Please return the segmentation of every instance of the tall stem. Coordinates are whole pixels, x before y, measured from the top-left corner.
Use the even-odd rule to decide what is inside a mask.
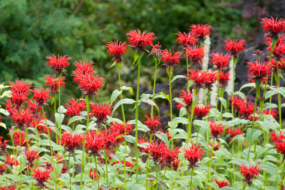
[[[62,73],[59,74],[58,89],[58,107],[60,107],[61,103],[60,88],[60,82],[62,75]],[[60,133],[59,132],[60,136],[61,138],[61,124],[59,124],[60,126],[59,125]],[[60,113],[60,108],[59,110],[59,115]]]
[[[172,121],[172,116],[173,118],[172,111],[172,87],[171,82],[172,84],[171,80],[172,76],[173,68],[169,68],[169,74],[168,72],[169,80],[169,96],[170,110],[170,121]]]
[[[282,129],[282,119],[281,104],[281,96],[279,92],[278,94],[278,105],[279,115],[279,119],[280,129]],[[278,87],[280,87],[280,83],[279,72],[278,60],[276,60],[277,64],[276,63],[277,67],[276,82]]]
[[[154,97],[156,85],[156,81],[157,71],[157,58],[155,58],[155,68],[154,79],[153,88],[152,101],[154,101]],[[153,110],[154,106],[152,104],[151,106],[151,116],[153,116]]]
[[[189,73],[188,69],[189,65],[188,67],[189,64],[188,61],[188,57],[186,54],[186,65],[187,77],[189,77]],[[187,79],[187,90],[186,90],[187,92],[189,88],[189,84]]]

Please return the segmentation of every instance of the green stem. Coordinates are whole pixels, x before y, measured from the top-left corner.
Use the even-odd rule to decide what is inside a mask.
[[[188,57],[186,54],[186,65],[187,77],[189,77],[189,73],[188,69],[189,65],[188,67],[189,64],[188,61]],[[187,92],[189,88],[189,84],[187,79],[187,90],[186,90]]]
[[[106,148],[105,151],[105,158],[106,172],[106,176],[105,176],[107,180],[107,187],[109,185],[108,178],[108,156]]]
[[[191,177],[191,181],[189,186],[190,186],[191,189],[193,185],[192,181],[194,173],[194,168],[192,166]]]
[[[158,180],[158,166],[156,164],[156,190],[158,190],[158,183],[159,185]]]
[[[153,58],[155,59],[155,68],[154,79],[153,88],[152,101],[154,101],[154,97],[156,85],[157,70],[157,58]],[[151,106],[151,116],[153,116],[153,110],[154,106],[152,104]]]
[[[69,171],[70,161],[70,154],[69,152],[68,165],[68,174],[70,175]],[[71,190],[71,184],[72,186],[71,181],[71,176],[69,177],[70,179],[69,181],[70,189]]]
[[[171,83],[173,83],[171,81],[173,68],[170,68],[169,71],[169,75],[168,73],[169,77],[169,96],[170,110],[170,121],[172,121],[172,116],[173,118],[172,111],[172,87]]]
[[[59,102],[58,107],[60,107],[61,103],[60,88],[60,82],[62,75],[62,73],[59,74],[58,89],[58,104]],[[60,139],[61,137],[61,124],[59,124],[60,126],[59,127],[60,131],[59,135],[60,133],[59,137],[60,135]],[[59,111],[59,114],[62,114],[60,112],[60,108],[58,111]]]
[[[279,119],[280,129],[282,129],[282,119],[281,104],[281,96],[279,92],[278,94],[278,105],[279,115]],[[276,60],[277,64],[276,63],[277,67],[277,71],[276,82],[278,87],[280,87],[280,83],[279,72],[278,60]]]

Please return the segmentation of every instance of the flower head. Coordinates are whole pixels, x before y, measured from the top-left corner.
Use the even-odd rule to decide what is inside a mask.
[[[99,153],[105,146],[103,136],[99,133],[95,132],[91,132],[91,133],[86,135],[85,140],[85,150],[91,154],[93,156],[100,156],[100,153]]]
[[[230,73],[229,72],[225,73],[220,72],[219,77],[218,75],[219,80],[219,84],[220,88],[226,88],[227,84],[230,79]]]
[[[109,129],[114,132],[118,132],[120,134],[124,135],[125,133],[127,134],[131,133],[129,132],[134,130],[132,128],[134,127],[130,124],[125,123],[127,124],[113,123],[111,123],[111,127],[110,125]]]
[[[187,80],[192,80],[194,82],[196,87],[201,88],[211,88],[214,82],[216,82],[217,78],[217,72],[213,72],[207,71],[196,70],[190,69],[189,72],[190,73]]]
[[[271,18],[263,18],[261,23],[264,25],[262,25],[263,31],[268,31],[270,35],[268,36],[274,37],[278,37],[278,35],[280,32],[284,32],[285,28],[285,23],[284,19],[280,18],[279,21],[277,17],[275,20],[272,16]]]
[[[23,103],[25,103],[28,99],[27,95],[29,95],[22,92],[13,92],[12,90],[11,95],[11,101],[16,105],[16,109],[20,109],[21,108]]]
[[[277,60],[280,60],[285,53],[285,44],[284,39],[285,41],[284,36],[283,38],[279,38],[273,50],[273,54]],[[270,50],[271,50],[272,45],[269,46]]]
[[[249,102],[242,101],[239,105],[239,112],[242,117],[243,118],[248,119],[250,115],[254,113],[254,104]]]
[[[281,141],[285,140],[285,132],[281,132],[283,131],[279,132],[279,134],[275,132],[270,132],[271,136],[270,139],[273,143],[278,142],[283,142]]]
[[[276,61],[275,59],[271,58],[271,62],[268,62],[268,65],[269,63],[272,69],[273,69],[276,74],[277,72],[277,61],[278,63],[278,68],[279,70],[285,68],[285,58],[281,58],[281,60]]]
[[[76,77],[72,80],[76,83],[81,80],[82,80],[81,76],[83,75],[87,75],[93,73],[93,74],[97,73],[93,70],[94,64],[93,62],[89,62],[85,60],[85,61],[76,62],[75,61],[74,66],[76,66],[75,72],[74,70],[72,73],[72,75]]]
[[[148,144],[149,146],[149,140],[145,137],[140,137],[142,138],[138,138],[137,142],[139,151],[142,152],[146,152],[146,148]]]
[[[209,114],[210,110],[210,105],[196,105],[194,109],[194,114],[197,119],[201,119],[207,115]]]
[[[65,150],[66,151],[73,155],[76,148],[82,145],[84,139],[82,134],[78,133],[69,132],[65,131],[62,136],[61,139],[59,139],[60,144],[64,146]]]
[[[111,150],[118,144],[118,142],[117,138],[120,134],[116,131],[115,132],[110,130],[106,130],[102,131],[104,146],[105,144],[106,149],[110,151]]]
[[[27,146],[28,142],[26,139],[26,134],[23,132],[14,132],[13,135],[13,137],[15,145],[20,146]]]
[[[246,166],[242,164],[240,166],[241,171],[241,175],[245,176],[244,177],[243,181],[245,181],[250,187],[252,183],[251,179],[258,177],[259,175],[258,171],[261,170],[258,166],[254,166],[248,165]]]
[[[106,51],[110,54],[108,55],[112,55],[113,57],[112,61],[115,61],[117,63],[121,63],[123,59],[122,57],[127,51],[128,53],[127,47],[129,46],[125,43],[127,42],[120,42],[116,41],[114,42],[110,42],[105,46],[109,49]]]
[[[166,67],[174,67],[178,65],[179,63],[180,65],[180,60],[178,59],[182,58],[178,55],[180,55],[180,52],[175,52],[177,53],[172,54],[171,50],[162,50],[162,53],[161,60],[165,63]]]
[[[227,54],[223,55],[222,53],[216,53],[212,54],[212,60],[211,58],[210,63],[213,63],[218,69],[222,71],[225,70],[226,70],[230,63],[230,60],[231,56]]]
[[[152,49],[151,50],[150,55],[155,54],[157,58],[158,57],[161,57],[162,54],[162,50],[159,48],[161,48],[161,44],[160,46],[158,41],[158,43],[154,45],[152,45]]]
[[[218,142],[219,140],[219,134],[220,136],[223,132],[224,126],[222,126],[222,123],[218,124],[210,122],[210,128],[212,137],[215,138]]]
[[[17,186],[16,185],[12,185],[9,187],[10,186],[2,187],[0,185],[0,190],[16,190],[17,188]]]
[[[242,40],[238,42],[237,40],[225,40],[226,46],[225,45],[225,50],[229,51],[232,55],[232,56],[237,57],[237,54],[242,51],[244,50],[244,45],[246,44],[245,41]]]
[[[70,99],[66,105],[65,103],[65,108],[67,109],[66,114],[70,116],[71,117],[80,115],[80,114],[86,107],[85,101],[79,100],[80,101],[73,100],[75,99]]]
[[[6,165],[0,161],[0,175],[3,175],[6,170]]]
[[[166,166],[170,168],[171,168],[171,163],[176,160],[178,159],[178,155],[181,151],[177,148],[175,148],[169,149],[167,147],[162,155],[161,163]]]
[[[8,152],[6,146],[7,148],[7,143],[11,141],[9,140],[3,140],[3,138],[4,137],[0,136],[0,153],[3,154],[4,152]]]
[[[53,94],[58,93],[58,91],[59,85],[61,87],[65,86],[65,78],[64,76],[59,79],[59,78],[54,75],[55,76],[50,75],[46,75],[45,80],[46,78],[46,83],[45,81],[44,85],[48,85],[50,90]]]
[[[33,175],[32,173],[32,177],[38,182],[34,185],[37,186],[41,187],[39,188],[43,188],[45,187],[44,183],[48,181],[49,178],[51,178],[50,173],[53,171],[49,170],[46,170],[42,168],[37,167],[39,168],[35,169]]]
[[[283,139],[283,141],[279,139],[276,141],[275,142],[275,147],[277,150],[277,152],[282,154],[285,155],[285,144]],[[285,156],[283,156],[283,160],[285,160]]]
[[[18,160],[14,158],[16,157],[12,156],[6,156],[5,154],[5,164],[7,165],[14,166],[18,166],[19,164]]]
[[[195,44],[199,41],[196,39],[196,35],[191,33],[188,33],[188,34],[184,32],[185,33],[178,32],[180,33],[175,34],[179,36],[178,37],[176,40],[179,44],[181,44],[186,47],[188,46],[195,45],[197,45]]]
[[[30,84],[22,80],[15,80],[15,84],[11,82],[9,82],[12,87],[10,88],[11,92],[17,93],[21,93],[27,95],[30,93],[30,88],[31,88]]]
[[[278,119],[278,114],[279,114],[277,110],[276,109],[272,109],[270,110],[265,110],[262,112],[266,115],[271,115],[273,118]]]
[[[196,167],[198,167],[197,162],[202,159],[202,154],[203,156],[204,152],[201,147],[200,149],[200,144],[195,144],[197,145],[192,144],[192,146],[188,148],[185,148],[184,158],[188,160],[189,162],[189,169]]]
[[[180,163],[180,159],[175,159],[171,164],[171,168],[172,166],[173,170],[177,171],[178,168]]]
[[[100,177],[98,173],[97,173],[95,169],[90,169],[89,173],[89,177],[93,180],[97,181]]]
[[[230,185],[228,181],[229,180],[223,179],[214,179],[214,180],[219,187],[220,188],[225,187]]]
[[[180,98],[184,100],[182,101],[186,104],[186,108],[189,108],[187,109],[191,108],[193,100],[192,95],[189,89],[186,94],[186,91],[182,90],[181,93],[181,94]]]
[[[162,156],[165,152],[167,150],[167,146],[163,143],[161,142],[159,143],[158,141],[154,141],[150,144],[149,144],[145,150],[151,155],[153,160],[156,165],[158,161],[159,162],[162,157]]]
[[[266,79],[266,77],[270,76],[271,72],[270,70],[271,68],[270,64],[266,64],[265,62],[260,63],[256,60],[255,62],[248,62],[249,68],[248,74],[249,73],[250,73],[250,77],[251,79],[261,81],[262,79]]]
[[[78,88],[82,91],[83,95],[89,95],[87,96],[92,100],[94,95],[97,95],[97,91],[102,88],[102,84],[101,84],[104,80],[104,78],[102,78],[98,75],[94,75],[94,72],[92,72],[90,73],[85,75],[81,73],[75,73],[75,78],[79,79],[78,80]]]
[[[229,134],[229,135],[231,139],[238,135],[243,135],[243,130],[242,132],[241,127],[237,127],[239,128],[231,128],[227,129],[225,133],[228,134]]]
[[[37,104],[37,103],[31,100],[29,100],[27,106],[27,110],[29,110],[32,114],[36,115],[39,111],[40,113],[40,109]]]
[[[159,116],[158,116],[154,118],[153,116],[148,117],[146,114],[145,116],[147,119],[148,120],[143,123],[146,124],[148,128],[149,128],[151,133],[155,133],[159,128],[161,125],[160,120],[159,122],[160,118]]]
[[[139,50],[145,51],[145,47],[151,45],[152,47],[153,43],[153,40],[156,39],[155,34],[153,33],[147,33],[145,30],[142,34],[140,30],[132,30],[126,34],[128,36],[128,40],[132,47],[133,48],[138,51],[141,51]]]
[[[101,106],[101,104],[93,103],[91,105],[91,110],[89,114],[92,116],[94,116],[98,119],[96,120],[97,126],[102,126],[100,125],[105,124],[107,117],[107,116],[111,116],[111,112],[110,111],[112,108],[113,107],[109,104],[108,104],[105,106],[104,102]]]
[[[210,35],[210,30],[213,28],[207,24],[204,25],[202,24],[193,25],[195,24],[191,25],[189,30],[194,34],[195,34],[200,41],[204,41],[205,40],[205,36]]]
[[[38,88],[40,89],[35,89],[31,91],[35,94],[34,95],[33,98],[31,99],[33,99],[37,102],[39,107],[41,107],[47,102],[50,97],[49,93],[50,93],[49,89],[46,89],[42,88],[44,89]]]
[[[231,102],[231,106],[235,108],[235,112],[239,112],[240,108],[240,105],[244,103],[244,101],[241,97],[237,96],[234,96],[230,98]]]
[[[12,120],[16,123],[18,128],[20,129],[24,129],[25,125],[26,127],[32,122],[32,118],[33,114],[28,110],[22,110],[18,111],[14,111],[13,113]]]
[[[25,154],[27,158],[28,161],[28,165],[30,168],[34,166],[34,160],[39,159],[38,153],[40,152],[36,150],[30,150],[26,151],[25,149]]]
[[[6,102],[5,107],[6,105],[5,110],[9,112],[9,116],[8,114],[7,118],[12,118],[13,114],[13,112],[17,111],[16,110],[13,106],[11,99],[7,99]]]
[[[68,61],[69,59],[70,61],[71,57],[65,57],[68,55],[60,56],[59,54],[57,59],[55,55],[51,55],[53,56],[47,56],[46,58],[50,60],[48,62],[47,60],[47,65],[51,68],[53,68],[53,71],[56,73],[63,73],[65,71],[64,68],[70,65]]]
[[[205,51],[204,47],[202,45],[201,47],[197,46],[193,46],[193,48],[192,48],[189,46],[184,49],[186,49],[186,53],[185,56],[189,57],[190,60],[193,65],[200,65],[202,64],[202,60],[205,55],[204,51]]]

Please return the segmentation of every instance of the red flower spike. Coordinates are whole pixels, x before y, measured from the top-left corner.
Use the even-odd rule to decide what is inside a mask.
[[[49,89],[46,89],[42,88],[44,89],[38,88],[40,89],[35,89],[31,91],[35,94],[34,95],[32,99],[36,100],[36,103],[37,101],[39,107],[42,107],[48,100],[51,96],[48,94],[50,93]]]
[[[184,158],[188,160],[189,162],[189,169],[193,169],[192,168],[198,167],[197,162],[202,159],[202,154],[203,156],[204,152],[201,147],[200,149],[200,144],[196,145],[192,144],[192,146],[188,148],[185,148]]]
[[[238,42],[237,40],[225,40],[224,42],[226,43],[225,48],[225,50],[229,51],[232,55],[232,56],[237,57],[237,54],[240,52],[244,50],[244,45],[246,44],[245,41],[242,40]]]
[[[127,42],[120,42],[116,41],[114,42],[110,42],[105,46],[108,48],[107,53],[110,53],[108,54],[113,56],[112,62],[113,61],[115,61],[117,63],[121,63],[123,59],[122,57],[127,51],[128,53],[127,47],[129,46],[125,43]]]
[[[279,132],[279,134],[278,134],[275,132],[270,132],[271,136],[269,140],[271,140],[273,143],[278,142],[283,142],[284,139],[285,141],[285,132],[281,132],[283,131]]]
[[[82,100],[76,101],[74,99],[70,99],[67,104],[64,105],[67,110],[66,113],[68,115],[71,117],[80,115],[81,112],[86,108],[86,104],[85,101],[80,101]]]
[[[27,110],[29,110],[32,114],[36,115],[40,110],[40,109],[37,104],[38,103],[36,103],[31,100],[29,102],[28,100]]]
[[[6,165],[10,165],[11,167],[14,166],[18,166],[19,164],[18,160],[13,157],[15,156],[10,156],[10,157],[5,155],[6,159],[5,157],[5,163]]]
[[[244,103],[244,100],[242,99],[238,96],[234,96],[230,98],[231,102],[231,106],[235,108],[235,111],[236,113],[240,111],[240,105]]]
[[[215,53],[213,54],[212,55],[212,60],[211,58],[210,63],[214,63],[212,64],[215,65],[218,69],[222,71],[226,70],[230,63],[230,58],[233,57],[227,54],[223,55],[222,53]]]
[[[62,136],[61,139],[59,139],[60,144],[64,146],[65,150],[65,151],[69,152],[69,154],[73,155],[76,148],[82,145],[83,143],[83,135],[79,133],[73,133],[72,131],[70,132],[65,131]]]
[[[51,178],[50,173],[53,171],[43,169],[41,168],[37,168],[36,170],[35,168],[33,175],[32,173],[32,177],[38,182],[34,185],[37,186],[39,186],[41,189],[45,187],[44,183],[48,181],[49,178]]]
[[[271,18],[263,18],[261,23],[264,25],[262,25],[263,31],[267,31],[271,34],[268,36],[274,37],[278,37],[278,34],[282,32],[284,32],[285,28],[285,23],[284,19],[280,18],[279,21],[277,17],[275,20],[272,16]]]
[[[46,78],[46,83],[45,81],[44,85],[48,85],[50,89],[50,90],[53,94],[58,93],[58,89],[60,85],[60,88],[65,86],[65,78],[64,76],[60,78],[60,81],[59,78],[54,75],[55,76],[50,75],[46,75],[45,80]]]
[[[273,69],[276,74],[277,70],[277,61],[275,59],[271,58],[271,62],[268,62],[268,65],[269,63],[272,69]],[[285,58],[280,58],[282,59],[278,61],[278,69],[280,70],[284,68],[285,68]]]
[[[223,132],[224,126],[222,126],[222,123],[218,124],[210,122],[210,126],[211,132],[212,137],[216,139],[218,142],[219,140],[219,134],[220,136]]]
[[[15,185],[11,185],[10,187],[6,186],[7,187],[1,187],[0,185],[0,190],[16,190],[17,188],[17,186]]]
[[[158,44],[152,45],[152,49],[151,50],[150,55],[155,54],[157,58],[158,56],[158,58],[161,57],[162,53],[162,52],[160,48],[161,48],[161,44],[160,46],[158,41]]]
[[[59,54],[57,59],[55,55],[51,55],[53,56],[47,56],[46,58],[50,60],[48,62],[47,60],[47,65],[51,68],[53,68],[53,71],[56,73],[63,73],[65,71],[64,68],[70,65],[68,61],[69,59],[70,61],[71,57],[65,57],[68,55],[60,56]]]
[[[161,163],[166,166],[170,168],[171,168],[171,163],[176,160],[178,159],[178,155],[181,151],[177,148],[168,149],[168,148],[164,150],[166,151],[162,154]]]
[[[230,128],[226,130],[225,134],[229,134],[230,138],[233,138],[238,135],[243,135],[243,130],[242,132],[241,127],[237,127],[239,128],[234,129],[236,128]]]
[[[242,117],[242,118],[249,119],[249,116],[253,114],[254,112],[254,104],[252,103],[242,101],[239,105],[239,112]]]
[[[188,34],[184,32],[185,33],[178,32],[180,33],[175,34],[179,36],[178,37],[176,40],[179,44],[181,44],[186,47],[188,46],[195,45],[197,45],[195,44],[199,41],[196,39],[196,35],[191,33],[188,33]]]
[[[102,84],[101,84],[104,80],[105,79],[98,76],[99,75],[94,76],[94,72],[89,74],[83,75],[81,72],[79,75],[75,74],[75,78],[79,79],[78,83],[78,87],[82,92],[84,96],[87,95],[91,99],[93,99],[93,96],[96,95],[97,95],[97,91],[102,88]]]
[[[207,24],[204,25],[202,24],[193,25],[195,24],[191,25],[189,30],[195,35],[197,36],[197,37],[200,41],[204,41],[205,40],[205,36],[210,35],[210,30],[213,28]]]
[[[245,181],[250,187],[252,183],[251,179],[258,177],[259,175],[258,171],[261,170],[258,166],[252,166],[250,165],[246,166],[242,164],[240,166],[241,171],[241,175],[245,176],[244,177],[243,181]]]
[[[202,60],[205,55],[204,50],[205,52],[205,48],[202,45],[201,47],[197,46],[193,46],[193,48],[192,48],[189,46],[185,48],[186,52],[185,56],[189,57],[190,60],[193,65],[202,65]]]
[[[129,135],[127,134],[131,133],[129,132],[134,130],[132,128],[134,127],[130,124],[125,123],[127,124],[125,124],[113,123],[111,123],[111,127],[110,125],[109,129],[114,132],[118,132],[121,135],[126,135],[124,134]],[[123,136],[122,139],[124,139]]]
[[[180,60],[178,59],[182,58],[180,56],[180,52],[177,52],[173,54],[172,55],[171,50],[169,50],[165,49],[167,50],[162,50],[162,54],[161,59],[165,64],[163,64],[167,67],[174,67],[178,65],[179,63],[180,65]]]
[[[16,92],[11,92],[11,100],[15,105],[16,103],[16,109],[20,109],[21,108],[23,103],[25,103],[28,99],[27,94]]]
[[[89,177],[93,180],[97,181],[100,177],[98,173],[97,173],[95,169],[90,169],[89,173]]]
[[[120,134],[116,131],[115,132],[110,130],[105,130],[103,131],[102,132],[103,138],[103,142],[107,150],[110,151],[118,144],[118,142],[117,138]]]
[[[161,142],[160,144],[158,141],[154,141],[150,144],[149,144],[145,150],[151,155],[155,165],[159,162],[162,157],[162,156],[165,152],[167,150],[167,146],[163,143]]]
[[[108,104],[105,106],[104,102],[101,106],[101,104],[93,103],[91,105],[91,111],[88,113],[92,116],[95,116],[97,118],[96,122],[98,127],[102,125],[103,124],[105,124],[107,117],[107,116],[111,116],[111,112],[110,111],[112,108],[113,107],[109,104]]]
[[[8,153],[7,149],[6,146],[7,148],[7,143],[11,141],[7,140],[3,140],[3,138],[4,137],[0,136],[0,154],[4,154],[2,153],[7,152]]]
[[[225,179],[214,179],[214,180],[219,187],[220,188],[228,186],[230,186],[229,182]]]
[[[181,93],[180,99],[183,99],[183,101],[186,105],[186,108],[189,109],[193,106],[192,105],[193,100],[192,95],[189,89],[186,94],[186,91],[182,90]],[[184,108],[184,105],[183,106]]]
[[[24,129],[25,125],[27,127],[31,123],[33,118],[32,119],[33,114],[28,110],[21,110],[19,111],[15,111],[12,113],[13,117],[12,115],[12,120],[17,124],[17,128],[22,129],[24,130],[25,128]]]
[[[27,146],[28,142],[25,140],[26,136],[26,134],[22,132],[14,132],[13,135],[13,139],[16,146]]]
[[[10,88],[11,92],[24,94],[27,95],[30,93],[30,86],[31,88],[30,84],[22,80],[15,80],[15,84],[11,82],[9,82],[12,87]]]
[[[158,115],[156,118],[155,118],[151,116],[149,118],[146,114],[145,116],[147,119],[148,120],[144,122],[145,126],[146,124],[147,126],[150,130],[150,133],[156,133],[157,130],[158,132],[159,127],[160,129],[161,123],[159,122],[160,118]]]
[[[25,154],[27,158],[28,162],[28,165],[31,169],[34,165],[34,160],[40,159],[39,158],[38,153],[40,152],[36,150],[32,150],[26,151],[25,149]]]
[[[155,34],[153,33],[147,33],[145,30],[142,34],[140,30],[132,30],[126,34],[128,36],[128,40],[131,45],[131,47],[135,49],[137,51],[141,51],[139,50],[145,51],[145,47],[150,45],[151,47],[153,44],[153,40],[156,39]]]
[[[250,77],[251,79],[261,81],[262,79],[266,79],[266,77],[270,76],[271,72],[270,70],[271,68],[270,64],[266,64],[265,62],[261,62],[259,65],[259,62],[257,60],[254,62],[248,62],[249,69],[248,73],[250,73]]]
[[[192,80],[194,82],[196,87],[201,88],[207,88],[211,89],[213,83],[216,82],[217,78],[217,74],[216,72],[212,72],[206,71],[204,72],[200,70],[194,70],[190,69],[189,72],[190,73],[187,80]]]
[[[4,163],[0,162],[0,175],[3,175],[6,170],[6,167]]]
[[[72,72],[72,75],[76,77],[72,80],[76,83],[81,80],[82,80],[81,75],[87,75],[93,73],[91,74],[96,74],[96,71],[93,70],[94,64],[93,62],[83,61],[84,62],[80,61],[81,62],[76,62],[75,61],[74,66],[76,66],[76,70]]]
[[[222,71],[219,75],[219,84],[220,88],[226,88],[227,84],[230,79],[230,73],[229,72],[227,73],[222,73]]]
[[[210,110],[210,105],[196,105],[194,109],[194,114],[196,118],[201,120],[202,118],[209,114]]]
[[[285,45],[284,38],[283,36],[282,40],[278,40],[273,50],[273,54],[277,60],[280,60],[285,53]],[[271,49],[271,46],[270,47]]]
[[[85,149],[87,153],[88,151],[90,155],[95,156],[100,156],[100,151],[105,147],[104,140],[102,135],[94,131],[89,134],[86,135],[85,140]]]
[[[283,154],[283,162],[285,159],[285,155],[284,157],[285,153],[285,145],[284,141],[283,141],[279,139],[280,140],[275,141],[275,146],[277,150],[277,152]]]

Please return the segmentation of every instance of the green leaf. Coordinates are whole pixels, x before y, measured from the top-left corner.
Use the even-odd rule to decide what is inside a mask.
[[[131,87],[122,86],[121,89],[121,90],[125,91],[123,90],[129,91],[132,95],[133,93],[133,88]]]
[[[0,126],[6,129],[7,129],[6,124],[4,123],[0,123]]]
[[[117,102],[112,111],[112,115],[118,107],[123,104],[132,104],[136,102],[135,100],[126,98],[124,99],[123,99]]]
[[[114,90],[111,96],[111,105],[115,100],[122,92],[123,91],[115,90]]]
[[[225,187],[220,188],[220,190],[235,190],[237,189],[227,186]]]
[[[139,54],[136,52],[134,56],[134,59],[133,64],[135,64],[139,57]]]
[[[82,119],[86,119],[84,117],[80,116],[73,116],[69,121],[67,125],[67,126],[74,122],[75,121],[81,120]]]
[[[185,109],[184,107],[180,109],[179,112],[179,117],[182,117],[186,115],[187,113],[186,107]]]
[[[223,99],[225,98],[219,97],[219,99],[224,107],[226,110],[227,108],[227,100]]]
[[[9,112],[2,108],[0,108],[0,113],[1,113],[6,116],[9,115]]]
[[[169,141],[167,135],[163,133],[158,134],[157,132],[155,135],[162,140],[163,140],[163,141],[167,146],[169,143]]]
[[[276,94],[278,93],[274,91],[267,91],[265,94],[265,99],[267,99]]]
[[[285,87],[273,88],[275,87],[270,87],[271,90],[280,94],[285,98]]]
[[[248,128],[248,131],[246,137],[246,141],[247,145],[248,145],[253,142],[257,139],[258,139],[258,138],[262,133],[262,131],[261,130],[257,130],[253,131],[253,135],[252,132],[252,128]]]
[[[207,184],[209,185],[215,189],[215,190],[219,190],[220,189],[218,185],[216,185],[218,184],[214,182],[211,182]]]
[[[269,162],[269,163],[259,165],[259,167],[272,175],[275,175],[276,173],[276,165],[273,164]]]
[[[135,143],[135,137],[134,137],[130,135],[126,135],[125,137],[124,135],[124,139],[128,142],[133,143]]]
[[[228,113],[223,113],[222,116],[226,118],[233,118],[233,115],[231,113],[227,112]]]
[[[62,123],[64,118],[64,114],[55,113],[55,117],[57,125],[60,126]]]
[[[169,95],[164,94],[166,93],[161,92],[160,93],[155,95],[154,99],[159,98],[167,99],[169,102]]]
[[[112,68],[113,67],[117,64],[115,60],[110,67],[108,69]]]
[[[186,76],[182,75],[176,75],[176,77],[175,75],[171,81],[171,83],[175,81],[176,79],[181,78],[186,78]]]
[[[238,144],[238,147],[240,147],[244,141],[245,137],[242,135],[235,135],[237,136],[233,137],[230,143],[232,143],[237,140]]]
[[[255,83],[247,83],[245,84],[241,87],[239,91],[240,91],[244,88],[251,87],[252,88],[256,87]]]

